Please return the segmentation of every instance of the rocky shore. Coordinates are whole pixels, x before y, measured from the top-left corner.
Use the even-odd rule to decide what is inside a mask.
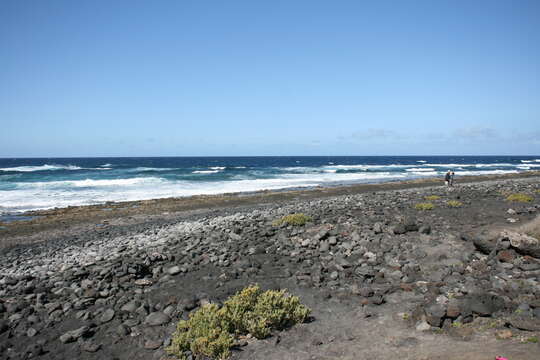
[[[158,359],[167,357],[165,350],[178,320],[205,303],[220,302],[248,284],[258,283],[264,288],[287,288],[313,309],[313,320],[264,340],[244,339],[233,352],[233,359],[395,359],[492,359],[497,355],[505,355],[510,359],[540,359],[540,242],[534,235],[540,228],[540,176],[466,182],[452,189],[428,184],[376,191],[305,197],[299,195],[276,202],[251,203],[236,207],[156,214],[153,222],[139,222],[75,232],[72,225],[49,241],[39,241],[40,232],[30,235],[37,240],[17,246],[3,246],[0,262],[0,359]],[[290,213],[304,213],[313,219],[304,226],[276,225],[272,222]],[[529,194],[531,202],[510,202],[505,199],[511,193]],[[421,211],[416,204],[431,202],[435,208]],[[13,245],[8,236],[1,240]],[[20,233],[10,239],[20,239]]]

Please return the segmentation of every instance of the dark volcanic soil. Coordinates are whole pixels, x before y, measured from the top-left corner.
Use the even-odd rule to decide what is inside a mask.
[[[106,223],[89,208],[87,220],[54,228],[49,221],[33,223],[41,230],[31,235],[23,235],[31,225],[22,225],[3,234],[4,249],[0,263],[0,359],[158,359],[166,356],[165,349],[177,321],[207,302],[220,302],[248,284],[257,283],[264,288],[287,288],[312,308],[313,320],[262,340],[249,339],[248,344],[234,350],[233,359],[492,359],[499,355],[512,359],[540,359],[540,265],[538,240],[521,235],[521,225],[535,221],[540,209],[539,176],[470,182],[450,190],[428,183],[385,186],[380,192],[368,187],[355,193],[350,187],[334,194],[295,192],[276,200],[243,203],[241,197],[234,206],[214,209],[192,208],[161,213],[131,214],[132,220],[113,215]],[[304,226],[273,226],[272,222],[283,215],[301,211],[314,219]],[[533,202],[511,203],[505,200],[506,195],[517,192],[532,195]],[[440,198],[430,200],[436,207],[428,211],[415,210],[415,205],[433,194]],[[460,201],[461,207],[449,207],[447,200]],[[82,218],[83,208],[73,212]],[[96,219],[106,226],[95,226]],[[65,221],[76,218],[69,214]]]

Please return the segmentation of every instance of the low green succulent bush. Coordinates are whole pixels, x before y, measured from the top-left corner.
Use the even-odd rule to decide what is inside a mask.
[[[447,200],[447,205],[451,207],[460,207],[464,204],[462,202],[455,200],[449,200],[448,202]]]
[[[425,200],[432,201],[440,199],[440,196],[436,195],[428,195],[430,196],[425,196]]]
[[[435,205],[429,202],[425,202],[427,203],[418,203],[415,205],[415,209],[423,211],[435,209]]]
[[[520,193],[515,193],[508,195],[506,199],[507,201],[518,202],[526,203],[527,202],[531,202],[535,199],[531,196],[526,194]]]
[[[297,213],[288,215],[274,221],[272,225],[277,226],[284,224],[292,225],[297,226],[305,225],[308,222],[312,220],[312,218],[302,213]]]
[[[539,342],[538,337],[534,336],[528,338],[527,339],[526,337],[525,342],[530,343],[537,343]]]
[[[273,329],[280,330],[305,321],[310,314],[311,310],[300,303],[299,298],[295,296],[288,296],[284,290],[276,291],[271,290],[263,292],[259,286],[251,286],[244,289],[224,302],[222,307],[212,304],[206,305],[190,315],[189,320],[182,320],[178,323],[176,331],[173,335],[171,345],[167,348],[167,352],[182,359],[186,359],[185,352],[190,351],[196,356],[200,355],[218,359],[227,359],[230,355],[230,350],[234,345],[236,337],[240,335],[250,334],[259,339],[267,337]]]

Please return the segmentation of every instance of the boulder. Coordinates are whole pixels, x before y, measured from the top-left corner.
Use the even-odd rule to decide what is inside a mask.
[[[106,323],[110,321],[114,318],[115,314],[115,311],[112,309],[108,309],[103,312],[103,314],[99,317],[101,323]]]
[[[406,218],[403,223],[404,226],[406,231],[409,232],[418,231],[419,229],[419,227],[416,222],[416,219],[412,218]]]
[[[171,266],[167,271],[168,274],[171,275],[176,275],[180,273],[181,272],[181,268],[178,266]]]
[[[407,230],[404,224],[396,224],[392,229],[393,234],[399,235],[400,234],[404,234],[408,231]]]
[[[501,231],[501,238],[510,240],[510,245],[519,253],[523,255],[528,255],[536,258],[540,258],[540,240],[534,237],[529,235],[508,230]]]
[[[521,330],[528,331],[540,331],[540,319],[536,318],[530,318],[515,316],[509,317],[511,318],[506,319],[506,323],[511,325],[513,327]]]
[[[489,254],[496,248],[498,239],[498,235],[484,229],[483,231],[467,233],[462,233],[461,236],[462,240],[471,241],[474,245],[477,250],[485,254]]]
[[[426,318],[426,320],[431,326],[440,327],[442,323],[442,321],[446,313],[446,310],[444,306],[440,304],[436,303],[430,305],[425,308]]]
[[[431,227],[432,226],[424,224],[426,225],[424,225],[420,226],[419,230],[418,230],[420,233],[425,234],[427,235],[431,233]]]
[[[481,316],[490,316],[494,313],[503,309],[505,305],[503,299],[498,296],[488,293],[473,293],[468,295],[465,299],[463,304],[463,308]]]
[[[67,343],[76,341],[78,339],[83,336],[87,335],[90,329],[89,326],[83,326],[79,328],[71,331],[69,331],[60,336],[59,340],[63,343]]]
[[[171,318],[162,312],[153,312],[147,316],[145,320],[145,324],[152,326],[157,326],[165,324],[169,322]]]

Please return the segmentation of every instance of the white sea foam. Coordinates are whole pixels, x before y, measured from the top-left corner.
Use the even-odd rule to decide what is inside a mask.
[[[31,182],[10,182],[14,189],[2,190],[2,200],[0,204],[0,212],[10,212],[101,203],[109,201],[127,201],[171,197],[257,191],[321,186],[325,185],[372,182],[407,179],[421,177],[437,176],[445,172],[448,167],[454,169],[458,175],[506,174],[526,170],[525,167],[540,166],[539,163],[516,164],[510,169],[502,170],[487,166],[483,168],[472,164],[423,164],[401,165],[397,164],[383,165],[335,165],[331,166],[279,168],[283,172],[276,178],[254,178],[252,177],[270,176],[266,170],[251,170],[240,173],[234,179],[225,181],[205,181],[169,180],[157,176],[114,179],[95,179]],[[220,166],[206,170],[194,170],[194,174],[213,174],[221,171]],[[369,169],[373,171],[353,171]],[[162,170],[166,168],[148,168]],[[505,166],[500,163],[495,166]],[[21,173],[16,176],[26,176]],[[342,170],[354,170],[348,172]]]
[[[387,173],[320,173],[318,174],[287,174],[279,178],[265,179],[245,179],[230,181],[199,181],[169,180],[156,177],[141,177],[126,179],[59,181],[49,182],[28,183],[18,182],[15,190],[3,191],[0,212],[11,212],[102,203],[109,201],[128,201],[170,197],[175,197],[258,191],[308,187],[345,183],[371,182],[381,180],[403,179],[407,174]]]
[[[191,173],[196,174],[208,174],[217,173],[221,170],[196,170],[198,171],[194,171]]]
[[[359,164],[357,165],[334,165],[333,167],[339,168],[342,169],[364,169],[391,168],[404,168],[413,167],[417,165],[407,165],[397,164],[379,165],[375,165]]]
[[[210,169],[215,170],[223,170],[227,168],[225,167],[216,166],[214,167],[210,167]]]
[[[107,167],[89,168],[85,168],[73,165],[50,165],[46,164],[39,166],[24,166],[5,168],[0,168],[0,171],[9,172],[7,171],[14,172],[29,172],[44,171],[67,170],[72,170],[70,171],[79,170],[108,170],[112,169]]]
[[[520,171],[516,170],[493,170],[477,171],[473,171],[468,170],[464,171],[455,171],[456,175],[489,175],[504,174],[508,174],[517,173]]]
[[[522,166],[517,166],[518,169],[527,170],[531,169],[531,166],[520,165]]]
[[[521,160],[522,163],[531,163],[534,161],[532,160]]]
[[[477,164],[474,166],[478,168],[489,167],[508,167],[515,166],[514,164],[506,163],[493,163],[491,164]]]
[[[410,173],[418,176],[436,176],[440,174],[441,174],[441,172],[431,171],[414,171]]]
[[[410,169],[406,169],[406,171],[411,172],[433,172],[436,170],[433,168],[408,168]]]
[[[164,180],[152,177],[140,177],[136,178],[108,179],[94,179],[76,180],[54,181],[30,182],[23,182],[13,183],[17,189],[31,189],[50,190],[54,189],[59,190],[67,190],[70,188],[93,187],[112,187],[136,185],[145,183],[148,184],[153,184],[162,183]]]
[[[81,167],[70,165],[52,165],[44,164],[46,165],[36,166],[23,166],[7,168],[0,168],[0,171],[25,172],[43,171],[54,170],[78,170],[82,169]]]
[[[417,162],[421,163],[425,163],[428,161],[424,160],[419,160]]]
[[[425,163],[427,164],[423,164],[423,166],[436,167],[448,168],[449,169],[460,167],[474,167],[478,168],[491,167],[512,167],[517,165],[518,164],[502,163],[497,163],[475,164],[457,164],[453,163],[447,164]]]
[[[164,168],[146,167],[137,167],[127,170],[130,172],[136,172],[155,171],[166,171],[177,170],[174,168]]]
[[[112,164],[108,163],[104,164],[99,166],[102,167],[107,167],[108,168],[112,166]]]

